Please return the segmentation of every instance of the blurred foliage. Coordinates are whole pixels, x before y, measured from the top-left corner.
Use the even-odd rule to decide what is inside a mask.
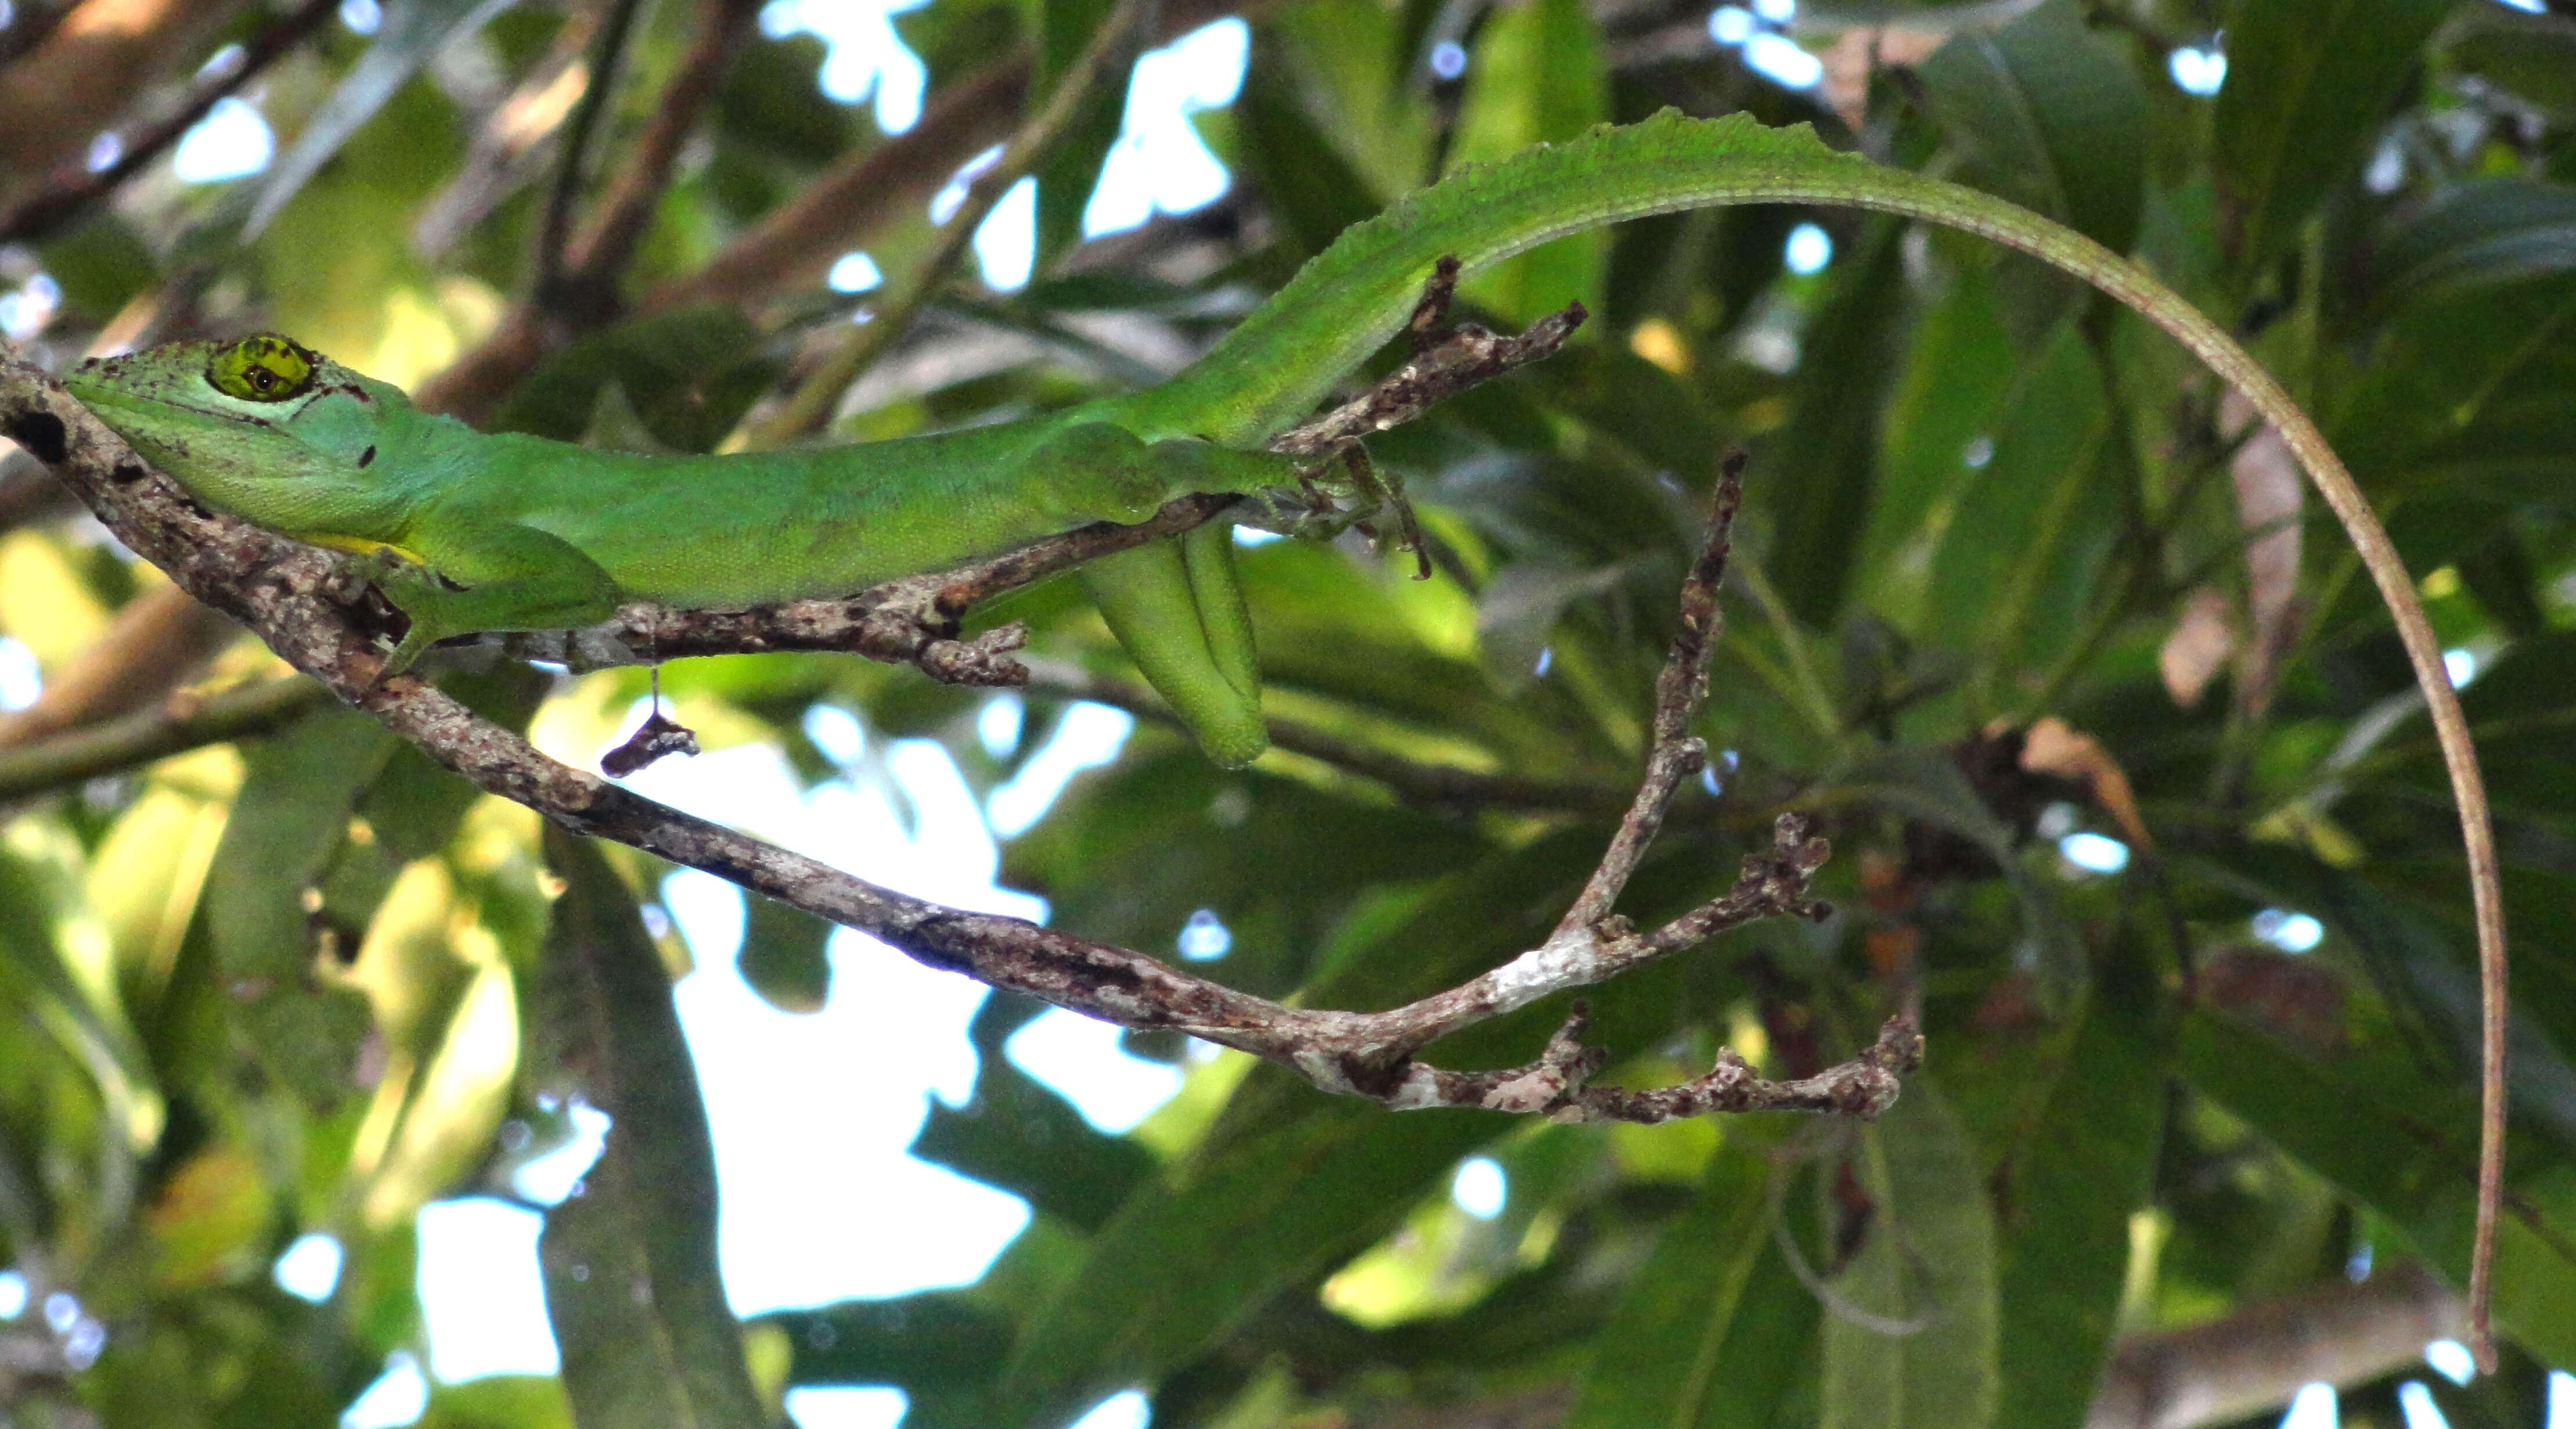
[[[1595,992],[1595,1026],[1627,1084],[1687,1077],[1728,1044],[1779,1076],[1839,1059],[1908,993],[1921,997],[1933,1060],[1882,1123],[1562,1127],[1335,1101],[1277,1070],[1130,1038],[1188,1073],[1183,1094],[1133,1134],[1108,1137],[998,1052],[1033,1006],[987,1001],[973,1098],[929,1109],[917,1154],[1027,1198],[1036,1219],[977,1285],[730,1321],[713,1276],[713,1168],[663,979],[685,964],[643,855],[542,842],[534,815],[475,794],[359,715],[338,710],[18,804],[0,837],[0,1257],[28,1294],[0,1329],[0,1421],[32,1426],[329,1426],[396,1354],[423,1351],[414,1218],[433,1198],[514,1192],[511,1172],[568,1135],[572,1097],[620,1114],[607,1156],[549,1222],[543,1255],[565,1375],[436,1386],[424,1423],[486,1428],[775,1422],[793,1384],[896,1384],[919,1426],[1059,1425],[1114,1390],[1143,1386],[1159,1429],[1458,1422],[1498,1405],[1581,1426],[2077,1425],[2112,1343],[2406,1257],[2461,1271],[2471,1210],[2473,997],[2465,881],[2437,758],[2388,625],[2321,512],[2248,529],[2288,478],[2185,357],[2113,305],[1975,240],[1830,211],[1721,210],[1648,221],[1534,250],[1467,288],[1489,319],[1515,322],[1579,296],[1599,315],[1569,352],[1373,444],[1421,500],[1439,573],[1425,584],[1359,544],[1244,549],[1273,712],[1393,758],[1598,792],[1560,807],[1417,807],[1362,774],[1284,751],[1229,775],[1152,721],[1004,848],[1002,875],[1075,931],[1161,953],[1212,918],[1231,936],[1213,976],[1311,1006],[1379,1008],[1450,984],[1541,938],[1597,854],[1641,752],[1652,679],[1720,449],[1754,454],[1706,739],[1724,754],[1680,804],[1624,906],[1642,920],[1713,896],[1780,807],[1815,811],[1836,841],[1824,925],[1755,928]],[[1087,245],[1078,222],[1120,108],[1107,95],[1038,179],[1038,281],[942,307],[844,415],[844,436],[880,437],[1057,406],[1157,376],[1351,222],[1456,165],[1668,106],[1814,123],[1836,143],[2003,193],[2143,258],[2251,343],[2323,422],[2387,516],[2460,660],[2501,815],[2518,972],[2512,1198],[2500,1278],[2506,1372],[2437,1396],[2458,1422],[2537,1424],[2544,1372],[2576,1347],[2576,238],[2576,19],[2475,0],[2051,0],[2039,6],[1811,2],[1792,37],[1828,61],[1821,87],[1785,89],[1709,38],[1704,5],[1274,0],[1256,8],[1242,97],[1197,122],[1237,181],[1216,208]],[[0,251],[0,282],[60,287],[37,350],[67,360],[103,337],[280,327],[389,380],[419,382],[476,346],[524,286],[572,61],[611,6],[386,0],[372,38],[332,25],[249,91],[283,141],[265,175],[191,187],[160,165],[39,249]],[[501,426],[636,445],[712,450],[849,308],[816,279],[839,250],[827,236],[742,307],[650,300],[883,138],[812,87],[820,46],[761,33],[736,55],[622,285],[633,311],[565,332],[496,408]],[[1065,709],[1041,691],[996,739],[984,695],[848,659],[744,656],[672,668],[663,688],[710,745],[774,742],[803,781],[887,782],[887,740],[934,740],[980,799],[1034,763]],[[0,630],[56,678],[159,582],[79,524],[0,532]],[[901,18],[939,99],[1020,52],[1045,86],[1110,7],[934,0]],[[609,744],[644,677],[489,670],[448,676],[453,692],[572,758]],[[703,7],[645,5],[591,171],[614,172],[686,51]],[[737,957],[750,986],[788,1012],[835,996],[819,923],[756,907]],[[1119,669],[1101,624],[1059,583],[1002,602],[1043,654]],[[1554,1001],[1440,1048],[1456,1066],[1525,1059],[1564,1012]],[[336,1239],[345,1269],[319,1304],[278,1289],[269,1267],[308,1233]],[[240,16],[141,96],[66,95],[108,121],[170,102]],[[865,241],[889,275],[922,253],[928,222],[909,197]],[[1465,1156],[1493,1157],[1509,1194],[1481,1220],[1448,1195]],[[2075,833],[2121,840],[2125,869],[2089,872],[2059,852]],[[211,687],[275,673],[265,652],[237,646],[204,675]],[[2214,100],[2176,87],[2217,35],[2229,62]],[[2347,1396],[2347,1422],[2397,1423],[2389,1381]],[[1799,224],[1831,241],[1821,272],[1783,262]],[[823,718],[861,731],[855,763],[817,747]],[[2296,582],[2246,553],[2288,529]],[[2092,741],[2084,761],[2031,733],[2045,719]],[[2277,949],[2285,912],[2317,920],[2314,947]]]

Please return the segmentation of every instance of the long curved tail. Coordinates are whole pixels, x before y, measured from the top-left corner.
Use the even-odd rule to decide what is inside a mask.
[[[1439,257],[1455,254],[1469,272],[1556,237],[1639,216],[1721,204],[1804,203],[1887,212],[1982,235],[2070,272],[2165,329],[2237,390],[2277,428],[2349,535],[2391,612],[2433,718],[2459,811],[2473,890],[2481,965],[2484,1063],[2480,1211],[2470,1290],[2480,1361],[2492,1364],[2487,1308],[2502,1157],[2506,992],[2505,933],[2494,841],[2469,730],[2411,579],[2364,496],[2313,422],[2267,372],[2228,335],[2148,272],[2078,233],[1989,195],[1831,150],[1806,126],[1770,129],[1743,114],[1698,121],[1669,111],[1637,125],[1609,129],[1460,172],[1353,227],[1198,362],[1166,384],[1117,402],[1113,419],[1147,437],[1202,436],[1231,445],[1253,446],[1297,420],[1402,325]]]

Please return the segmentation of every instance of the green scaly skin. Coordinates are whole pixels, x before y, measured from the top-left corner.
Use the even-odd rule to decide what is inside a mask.
[[[2501,1179],[2504,939],[2494,851],[2473,749],[2412,583],[2367,503],[2310,419],[2235,341],[2141,268],[2057,224],[1982,193],[1829,150],[1807,128],[1766,129],[1743,114],[1704,122],[1669,114],[1458,173],[1347,232],[1205,357],[1168,382],[1039,420],[837,449],[694,458],[627,457],[519,436],[487,436],[415,410],[399,391],[323,360],[292,394],[226,394],[209,381],[225,347],[186,343],[82,369],[66,387],[201,500],[293,537],[371,554],[369,572],[413,624],[388,666],[398,671],[438,638],[475,631],[567,627],[606,619],[628,597],[706,608],[848,593],[886,578],[940,568],[1092,521],[1137,522],[1180,493],[1253,491],[1289,482],[1291,464],[1255,448],[1300,417],[1403,324],[1439,258],[1455,254],[1469,272],[1559,236],[1644,215],[1723,204],[1789,202],[1876,210],[1981,234],[2074,274],[2173,334],[2274,424],[2344,525],[2394,616],[2436,725],[2460,809],[2476,901],[2484,989],[2486,1141],[2481,1160],[2481,1227],[2470,1286],[2483,1358],[2494,1196]],[[1264,749],[1255,656],[1222,525],[1090,563],[1085,574],[1114,631],[1216,759],[1240,765]]]

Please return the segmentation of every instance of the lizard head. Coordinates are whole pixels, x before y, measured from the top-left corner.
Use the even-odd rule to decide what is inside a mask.
[[[289,532],[330,526],[341,509],[374,505],[372,466],[393,417],[411,411],[404,394],[274,333],[231,340],[177,342],[127,356],[87,362],[64,378],[65,388],[142,454],[198,497],[261,524]]]

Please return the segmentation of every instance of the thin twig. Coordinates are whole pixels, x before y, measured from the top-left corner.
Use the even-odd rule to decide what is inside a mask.
[[[0,751],[0,800],[15,800],[79,784],[197,748],[272,731],[329,702],[330,690],[301,676],[273,680],[209,696],[179,694],[152,709],[27,746]]]
[[[1741,476],[1748,457],[1740,448],[1723,457],[1706,542],[1681,587],[1676,632],[1657,683],[1657,699],[1647,768],[1628,813],[1601,862],[1556,929],[1559,937],[1590,928],[1605,919],[1658,831],[1680,784],[1706,767],[1706,745],[1688,732],[1705,702],[1711,661],[1721,621],[1717,598],[1731,547],[1731,528],[1741,502]]]
[[[1046,100],[993,163],[970,182],[962,204],[949,219],[930,255],[876,309],[870,322],[853,330],[846,342],[828,355],[771,417],[754,429],[750,445],[756,450],[786,445],[822,429],[848,387],[900,338],[945,283],[984,220],[1022,177],[1028,176],[1069,133],[1098,86],[1123,73],[1133,56],[1142,22],[1153,10],[1152,0],[1120,0],[1079,58],[1065,71]]]
[[[579,234],[570,242],[565,276],[573,283],[604,287],[613,285],[648,228],[673,177],[676,161],[698,116],[713,98],[732,59],[750,32],[762,6],[759,0],[722,0],[706,8],[698,32],[673,78],[663,87],[652,118],[627,154],[625,163]]]
[[[226,71],[202,83],[172,115],[139,133],[122,151],[116,161],[95,172],[68,173],[0,214],[0,243],[36,242],[54,235],[165,152],[221,100],[233,94],[338,11],[337,0],[307,0],[294,12],[268,26],[244,45],[241,58]]]
[[[536,255],[535,302],[541,311],[560,317],[582,310],[567,286],[567,255],[591,137],[615,89],[617,73],[641,7],[641,0],[607,0],[607,12],[594,35],[584,89],[568,118],[559,141],[554,170],[541,223]]]

